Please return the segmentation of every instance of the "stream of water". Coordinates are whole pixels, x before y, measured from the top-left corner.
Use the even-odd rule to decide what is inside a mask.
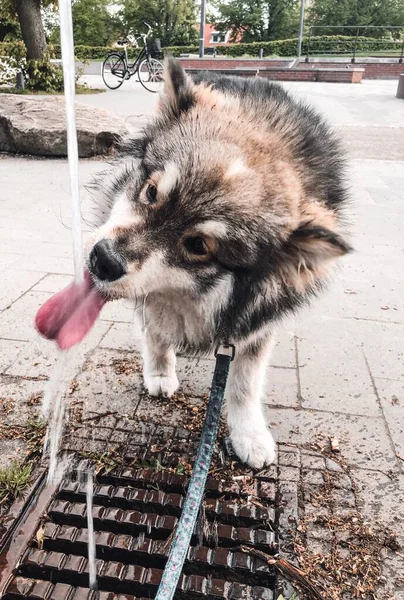
[[[61,43],[67,128],[67,142],[71,200],[73,253],[75,280],[79,284],[83,282],[84,272],[83,243],[78,172],[78,149],[75,110],[75,64],[71,6],[71,0],[59,0]],[[69,461],[66,457],[60,456],[60,450],[66,413],[66,395],[70,381],[74,373],[74,366],[77,362],[78,351],[74,348],[66,351],[61,351],[44,392],[42,411],[44,417],[48,419],[48,427],[45,438],[44,447],[44,455],[49,456],[48,484],[59,484],[69,467]],[[88,536],[89,586],[92,590],[97,588],[93,515],[93,475],[89,464],[86,474],[86,489]]]

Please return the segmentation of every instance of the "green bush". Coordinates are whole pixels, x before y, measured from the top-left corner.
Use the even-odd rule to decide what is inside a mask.
[[[49,57],[42,58],[44,59],[27,61],[26,68],[23,70],[26,84],[26,88],[35,91],[45,91],[51,93],[63,92],[63,72],[62,67],[51,62],[50,63]]]
[[[296,37],[291,39],[279,40],[264,42],[242,43],[231,44],[224,46],[216,47],[216,51],[218,55],[230,57],[240,57],[246,55],[258,57],[262,47],[264,56],[271,56],[290,57],[296,55],[298,41]],[[310,53],[337,54],[349,54],[353,52],[355,41],[355,37],[343,36],[313,36],[310,41]],[[356,50],[358,52],[368,52],[400,50],[403,41],[393,41],[385,39],[359,37]],[[163,48],[165,54],[169,53],[176,57],[186,53],[198,54],[198,46],[192,46],[184,47],[175,46]],[[304,38],[302,48],[302,53],[306,54],[308,39]]]
[[[89,60],[103,60],[109,51],[117,50],[117,48],[98,46],[85,46],[79,45],[75,47],[75,54],[77,59],[82,61]],[[26,51],[23,42],[0,42],[0,56],[26,56]],[[48,44],[48,53],[50,58],[59,59],[61,58],[61,51],[59,43],[54,45]]]
[[[104,60],[107,54],[112,51],[118,49],[104,46],[92,46],[76,45],[75,48],[75,55],[77,59],[81,61],[92,60]],[[60,45],[54,45],[50,47],[50,48],[55,58],[61,58],[61,52]]]
[[[16,76],[16,72],[22,72],[25,80],[25,86],[27,90],[40,91],[54,93],[63,91],[63,74],[62,67],[51,62],[51,54],[47,54],[41,60],[27,60],[25,45],[21,42],[0,43],[0,84],[15,84]]]
[[[216,54],[229,57],[240,57],[245,55],[258,57],[262,47],[264,56],[272,56],[287,57],[296,56],[297,48],[297,38],[288,39],[265,42],[241,43],[230,44],[226,46],[216,47]],[[312,36],[310,42],[310,54],[352,54],[355,42],[355,37],[345,36]],[[401,49],[402,41],[394,41],[383,38],[376,38],[358,37],[356,52],[396,51]],[[116,48],[104,46],[92,46],[76,45],[75,50],[76,59],[80,61],[97,60],[104,60],[108,52],[120,50]],[[25,55],[25,47],[23,42],[0,42],[0,57],[5,56],[21,60]],[[195,45],[190,46],[174,46],[162,48],[164,55],[170,54],[177,57],[183,54],[198,54],[199,48]],[[60,44],[48,45],[48,51],[50,58],[61,58]],[[307,51],[308,39],[304,38],[302,48],[303,56]]]

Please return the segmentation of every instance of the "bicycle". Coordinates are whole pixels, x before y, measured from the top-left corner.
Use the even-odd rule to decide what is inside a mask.
[[[158,60],[152,57],[150,50],[147,44],[147,39],[152,29],[150,25],[144,23],[148,28],[148,33],[135,33],[133,42],[128,37],[117,42],[118,44],[123,46],[123,52],[115,51],[110,52],[103,62],[102,69],[102,77],[105,84],[110,90],[116,90],[122,85],[125,80],[130,80],[133,86],[132,78],[137,74],[138,80],[146,90],[154,93],[159,92],[163,85],[163,74],[164,68],[162,63]],[[129,63],[127,49],[129,43],[137,44],[138,38],[142,38],[143,46],[133,63]]]

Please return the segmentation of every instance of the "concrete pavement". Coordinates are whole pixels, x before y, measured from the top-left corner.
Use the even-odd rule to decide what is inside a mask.
[[[361,86],[318,83],[284,85],[294,93],[318,106],[348,141],[352,207],[352,242],[357,252],[344,259],[329,290],[309,309],[281,324],[268,376],[264,399],[266,413],[276,439],[297,449],[314,444],[327,448],[331,435],[339,438],[340,456],[355,483],[359,506],[368,520],[380,519],[390,524],[404,544],[404,361],[404,102],[394,97],[394,81],[365,82]],[[14,423],[25,424],[36,409],[32,400],[41,391],[57,356],[52,344],[40,340],[33,329],[33,317],[40,304],[69,281],[72,271],[68,175],[66,161],[0,156],[0,273],[0,374],[0,468],[26,452],[25,440],[8,434]],[[112,408],[123,414],[136,414],[141,378],[137,371],[125,380],[125,396],[103,370],[83,370],[83,357],[99,358],[107,366],[116,358],[137,348],[130,307],[119,303],[107,307],[83,346],[70,375],[81,383],[71,394],[71,402],[89,415]],[[103,107],[126,117],[132,116],[135,129],[149,117],[157,98],[140,89],[125,88],[114,92],[80,97],[79,101]],[[209,384],[212,362],[180,360],[180,376],[185,394],[204,395]],[[383,571],[387,581],[381,598],[404,599],[404,559],[386,548]],[[80,177],[85,228],[91,227],[90,198],[83,185],[106,165],[101,161],[80,161]]]

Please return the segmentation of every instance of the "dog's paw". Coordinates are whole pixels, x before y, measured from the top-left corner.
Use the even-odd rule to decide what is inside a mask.
[[[152,396],[161,396],[171,398],[178,388],[179,386],[179,382],[177,377],[175,373],[171,375],[166,376],[162,375],[144,375],[144,380],[145,386],[148,392]]]
[[[261,427],[258,429],[247,432],[243,429],[233,429],[230,437],[233,448],[235,452],[241,461],[256,469],[262,469],[265,465],[269,465],[275,461],[276,453],[276,446],[273,437],[268,429]]]

